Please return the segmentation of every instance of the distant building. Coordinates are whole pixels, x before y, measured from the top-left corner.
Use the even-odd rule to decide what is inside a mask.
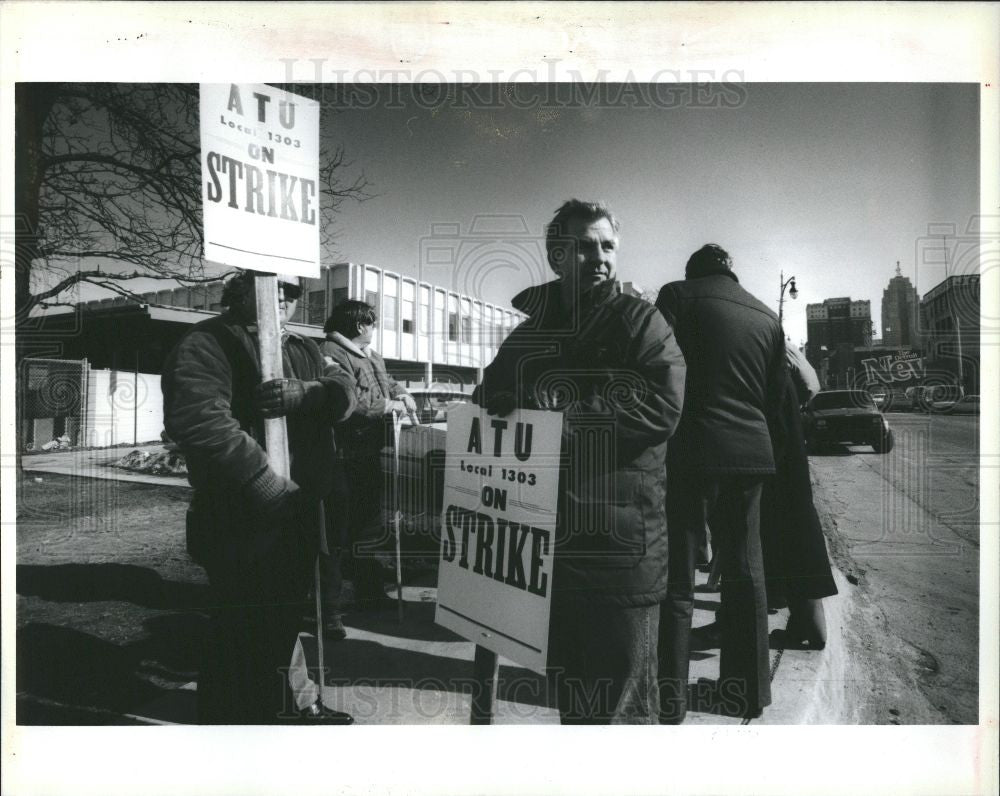
[[[324,338],[322,328],[333,307],[349,299],[363,300],[373,305],[379,313],[372,344],[382,355],[394,377],[412,386],[446,382],[469,390],[479,380],[481,369],[494,358],[500,343],[525,317],[515,310],[369,264],[341,263],[322,267],[320,277],[302,279],[303,293],[292,321],[298,332],[319,341]],[[147,304],[160,307],[215,312],[221,311],[222,283],[172,288],[140,294],[139,301],[119,297],[87,302],[79,306],[85,311]],[[92,361],[109,360],[132,362],[134,354],[111,358],[109,351],[83,353]],[[172,316],[193,323],[203,318],[198,312]],[[159,364],[143,358],[150,372],[159,373]]]
[[[909,407],[908,389],[924,384],[928,377],[933,378],[934,373],[927,370],[922,350],[892,346],[883,346],[874,342],[871,347],[855,347],[852,365],[841,376],[843,380],[835,378],[829,386],[848,386],[852,388],[866,390],[874,395],[883,409]]]
[[[824,386],[841,383],[854,368],[854,347],[870,347],[872,342],[872,325],[869,300],[852,301],[849,297],[825,299],[822,303],[808,304],[806,309],[807,321],[807,340],[805,352],[807,359],[817,371]]]
[[[162,399],[159,379],[166,357],[185,332],[194,324],[221,311],[222,282],[190,287],[179,287],[149,292],[134,299],[119,297],[83,302],[73,308],[52,308],[32,317],[32,335],[37,344],[31,358],[23,361],[24,375],[19,384],[18,421],[22,443],[38,447],[65,433],[73,444],[104,446],[158,439],[162,424]],[[447,384],[462,392],[470,392],[510,331],[525,318],[521,313],[450,289],[369,265],[343,263],[323,268],[319,278],[303,280],[303,294],[289,328],[294,332],[321,342],[324,322],[335,305],[350,298],[369,301],[380,313],[373,341],[394,376],[411,388]]]
[[[979,393],[980,329],[980,274],[951,275],[926,293],[920,303],[920,319],[928,359],[936,370],[951,374],[967,394]]]
[[[903,276],[897,260],[896,273],[883,293],[881,313],[882,333],[882,345],[889,347],[907,348],[920,346],[919,323],[919,296],[908,277]]]
[[[620,283],[621,287],[621,292],[626,295],[638,298],[643,298],[645,294],[644,288],[634,281],[624,281]]]

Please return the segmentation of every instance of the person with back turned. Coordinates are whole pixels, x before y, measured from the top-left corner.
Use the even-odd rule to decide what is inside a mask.
[[[664,285],[655,303],[674,330],[688,367],[683,412],[668,453],[667,521],[670,547],[667,595],[661,609],[659,652],[660,718],[662,723],[681,723],[686,716],[691,626],[693,613],[695,556],[708,516],[720,559],[722,582],[720,615],[721,643],[720,677],[715,693],[717,710],[746,718],[758,716],[770,700],[767,608],[760,536],[761,488],[776,471],[769,428],[779,408],[786,375],[784,337],[776,314],[740,286],[727,251],[709,243],[690,256],[683,280]]]

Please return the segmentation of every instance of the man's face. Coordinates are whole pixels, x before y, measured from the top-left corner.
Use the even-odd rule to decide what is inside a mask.
[[[279,282],[278,289],[279,320],[283,326],[290,321],[296,310],[298,298],[301,296],[301,289],[298,285],[294,285]]]
[[[618,239],[608,219],[602,218],[592,222],[579,219],[570,219],[562,239],[562,245],[553,249],[550,255],[550,264],[560,276],[564,295],[573,296],[589,291],[597,285],[615,277],[618,246]]]

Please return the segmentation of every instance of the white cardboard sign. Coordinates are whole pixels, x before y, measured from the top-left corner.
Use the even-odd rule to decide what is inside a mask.
[[[205,259],[245,269],[318,278],[320,260],[319,125],[320,109],[319,102],[262,84],[201,84],[200,89],[200,120]]]
[[[449,410],[436,622],[485,648],[538,672],[545,671],[552,583],[562,421],[561,413],[521,409],[504,418],[492,416],[476,405],[470,404]]]

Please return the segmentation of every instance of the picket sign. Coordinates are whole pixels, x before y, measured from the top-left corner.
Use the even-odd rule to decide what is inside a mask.
[[[256,305],[262,381],[284,378],[277,273],[317,278],[320,274],[319,251],[319,102],[265,84],[200,84],[199,99],[203,224],[205,259],[221,264],[264,273],[255,276]],[[291,477],[286,423],[284,417],[265,420],[265,446],[271,467],[282,477]],[[315,565],[315,581],[320,695],[325,678],[319,558]],[[325,530],[318,522],[320,548],[326,551]]]
[[[470,404],[453,408],[448,414],[444,497],[435,622],[476,643],[471,724],[491,723],[496,697],[499,655],[543,674],[546,668],[560,465],[562,414],[556,411],[518,410],[505,417],[491,416],[481,407]]]

